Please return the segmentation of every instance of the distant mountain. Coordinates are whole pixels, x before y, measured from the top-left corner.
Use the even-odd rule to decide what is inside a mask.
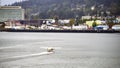
[[[29,0],[21,2],[17,2],[11,5],[16,6],[21,6],[26,10],[25,14],[26,18],[38,19],[39,18],[52,18],[57,15],[58,17],[63,19],[66,18],[73,18],[77,15],[81,17],[82,15],[86,15],[88,14],[93,15],[97,14],[101,15],[104,12],[110,12],[110,14],[119,15],[120,15],[120,0]],[[91,8],[92,6],[94,10],[91,10]],[[105,13],[104,14],[105,16]]]

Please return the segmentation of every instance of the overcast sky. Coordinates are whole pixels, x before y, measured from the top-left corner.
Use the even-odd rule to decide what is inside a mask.
[[[22,1],[20,0],[1,0],[1,4],[2,6],[4,5],[13,4],[11,3]]]

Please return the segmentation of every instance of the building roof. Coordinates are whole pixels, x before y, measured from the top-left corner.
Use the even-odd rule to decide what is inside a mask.
[[[0,9],[21,9],[21,6],[0,6]]]

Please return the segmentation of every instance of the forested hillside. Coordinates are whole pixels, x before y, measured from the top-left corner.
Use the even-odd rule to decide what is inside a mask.
[[[25,10],[25,17],[27,18],[31,18],[32,16],[32,20],[34,17],[34,19],[45,18],[52,18],[57,15],[58,17],[63,19],[66,18],[74,18],[77,14],[80,18],[83,15],[89,15],[87,14],[92,15],[99,14],[100,16],[101,12],[104,12],[105,13],[109,11],[111,15],[120,15],[120,0],[29,0],[21,2],[17,2],[11,5],[16,6],[22,6]],[[90,8],[93,7],[94,7],[94,10]]]

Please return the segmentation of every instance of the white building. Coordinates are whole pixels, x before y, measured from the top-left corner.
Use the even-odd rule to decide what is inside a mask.
[[[82,18],[82,20],[85,19],[91,19],[91,16],[82,16],[81,20]]]
[[[24,9],[21,8],[21,6],[0,6],[0,22],[2,22],[10,20],[24,20]]]

